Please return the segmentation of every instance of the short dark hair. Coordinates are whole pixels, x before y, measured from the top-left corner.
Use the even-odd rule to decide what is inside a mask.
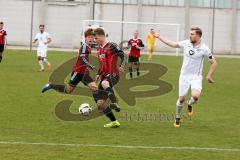
[[[200,35],[198,36],[202,37],[202,29],[198,27],[193,27],[192,26],[191,31],[195,31],[197,35]]]
[[[0,24],[4,24],[1,20],[0,23]]]
[[[39,27],[40,28],[41,27],[45,27],[45,25],[44,24],[40,24]]]
[[[94,35],[94,30],[91,28],[87,29],[84,33],[84,37],[86,38],[87,36]]]
[[[104,29],[100,28],[98,28],[94,30],[94,34],[96,35],[100,35],[105,36],[105,32]]]

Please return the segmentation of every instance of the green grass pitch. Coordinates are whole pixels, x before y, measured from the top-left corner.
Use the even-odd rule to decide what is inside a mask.
[[[120,104],[122,107],[122,113],[115,114],[120,118],[121,127],[117,129],[106,129],[102,126],[109,121],[103,116],[89,121],[79,122],[71,122],[63,121],[57,118],[54,111],[56,103],[64,99],[75,100],[70,110],[76,113],[80,103],[87,102],[94,105],[94,103],[90,97],[65,95],[52,91],[43,94],[40,92],[41,88],[48,80],[50,72],[46,72],[40,73],[36,71],[39,67],[34,54],[28,51],[6,50],[4,59],[0,66],[0,160],[7,160],[104,160],[121,160],[125,159],[136,160],[217,160],[237,160],[240,156],[240,108],[239,104],[240,72],[240,66],[239,59],[221,58],[217,58],[219,66],[214,78],[216,83],[210,86],[204,79],[203,86],[203,92],[199,103],[194,107],[194,116],[192,120],[185,120],[180,128],[174,128],[172,120],[155,121],[153,120],[147,121],[127,120],[121,117],[123,112],[129,114],[140,113],[149,113],[160,112],[169,115],[175,112],[175,105],[178,93],[178,78],[182,60],[182,57],[168,56],[154,56],[152,62],[161,64],[167,67],[168,71],[161,79],[170,83],[173,85],[173,90],[167,94],[162,96],[150,98],[138,98],[135,106],[129,107],[125,102],[120,99]],[[49,51],[48,58],[52,64],[54,70],[58,66],[74,56],[74,53],[64,52],[57,52]],[[205,76],[210,65],[205,60],[204,72]],[[147,57],[143,55],[142,60],[146,62]]]

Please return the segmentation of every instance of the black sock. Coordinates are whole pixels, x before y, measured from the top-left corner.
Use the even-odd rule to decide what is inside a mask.
[[[97,91],[93,91],[93,97],[96,103],[97,103],[98,100],[103,99],[108,99],[109,95],[108,97],[108,92],[104,90],[95,90]]]
[[[104,111],[104,114],[112,121],[116,121],[116,118],[112,111],[108,106]]]
[[[109,87],[104,90],[108,92],[108,96],[112,103],[116,103],[117,102],[116,97],[112,88],[110,87]]]
[[[51,89],[53,89],[59,92],[61,92],[65,93],[65,85],[64,85],[50,84]]]
[[[0,64],[2,60],[2,56],[0,56]]]
[[[131,78],[133,77],[132,70],[133,72],[132,67],[129,67],[130,78]]]
[[[139,76],[140,75],[139,68],[137,68],[137,76]]]

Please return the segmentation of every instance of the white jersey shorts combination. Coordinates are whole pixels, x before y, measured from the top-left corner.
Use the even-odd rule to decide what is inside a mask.
[[[213,56],[211,51],[207,45],[206,45],[202,42],[197,46],[193,47],[192,42],[191,44],[190,40],[187,40],[183,41],[177,42],[181,49],[182,47],[184,52],[183,55],[183,62],[180,74],[179,81],[179,96],[186,96],[186,93],[187,95],[189,89],[193,90],[194,89],[200,92],[201,92],[202,88],[202,81],[203,77],[202,74],[204,58],[206,57],[210,60],[212,60]]]
[[[50,37],[49,33],[45,32],[41,33],[38,33],[35,37],[35,39],[39,40],[38,41],[37,56],[44,57],[48,56],[47,55],[47,53],[48,45],[44,43],[47,43],[49,38],[50,38]]]

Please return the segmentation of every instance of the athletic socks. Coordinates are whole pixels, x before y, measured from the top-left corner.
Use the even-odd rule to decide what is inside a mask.
[[[51,89],[53,89],[59,92],[61,92],[65,93],[65,85],[62,85],[50,84]]]
[[[188,102],[188,105],[191,106],[194,104],[198,103],[197,102],[192,96]]]
[[[2,56],[0,56],[0,64],[2,60]]]
[[[48,65],[50,65],[50,63],[45,57],[43,61],[43,62],[47,64]]]
[[[140,76],[139,68],[137,68],[137,76]]]
[[[104,90],[108,92],[108,96],[112,103],[117,103],[116,97],[112,88],[110,87],[109,87]]]
[[[129,67],[130,78],[133,78],[133,74],[132,71],[133,73],[132,67]]]
[[[112,121],[116,121],[116,118],[112,111],[108,106],[104,111],[103,111],[106,116]]]
[[[40,66],[41,70],[44,70],[44,67],[43,62],[44,61],[40,60],[38,61]]]
[[[176,118],[181,118],[181,112],[183,107],[183,103],[182,105],[179,100],[178,100],[176,104]]]

